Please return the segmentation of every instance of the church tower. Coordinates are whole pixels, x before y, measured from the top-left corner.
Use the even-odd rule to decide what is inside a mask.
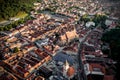
[[[68,61],[66,60],[64,65],[63,66],[63,74],[66,78],[67,76],[67,72],[70,66],[69,65]]]

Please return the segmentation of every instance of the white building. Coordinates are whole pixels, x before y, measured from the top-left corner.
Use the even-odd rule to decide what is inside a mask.
[[[91,21],[89,22],[88,22],[84,25],[88,28],[91,26],[95,26],[95,23]]]

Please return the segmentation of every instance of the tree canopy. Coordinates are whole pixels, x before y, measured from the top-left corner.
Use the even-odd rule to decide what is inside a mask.
[[[15,53],[17,53],[19,50],[18,46],[17,48],[16,46],[13,51]]]
[[[32,10],[33,3],[36,1],[41,1],[39,0],[0,0],[0,6],[1,4],[0,11],[0,20],[1,18],[4,19],[9,19],[9,17],[13,17],[13,16],[17,15],[18,12],[23,11],[27,12],[27,13],[31,10]]]
[[[115,60],[120,61],[120,49],[119,51],[120,47],[120,29],[110,29],[112,30],[105,32],[107,33],[104,33],[102,37],[102,41],[108,43],[110,47],[111,51],[111,53],[110,57]]]
[[[110,47],[110,52],[109,57],[115,60],[116,62],[117,60],[116,69],[116,79],[119,80],[120,68],[119,70],[120,66],[120,28],[116,28],[118,29],[112,29],[109,31],[107,31],[104,35],[103,33],[102,41],[108,43]]]

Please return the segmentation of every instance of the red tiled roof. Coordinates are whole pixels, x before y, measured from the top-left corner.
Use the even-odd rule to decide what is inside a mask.
[[[92,46],[83,45],[83,49],[86,51],[95,51],[94,47]]]
[[[75,73],[75,69],[73,67],[69,67],[68,72],[67,70],[67,75],[70,77],[74,75]]]
[[[101,72],[105,73],[105,67],[101,65],[98,63],[92,63],[88,64],[90,65],[89,69],[91,70],[89,71],[93,71],[94,68],[98,68],[102,71]]]
[[[39,76],[34,79],[36,80],[46,80],[41,76]]]
[[[77,50],[72,47],[65,47],[63,50],[67,51],[71,51],[76,52],[76,51]]]

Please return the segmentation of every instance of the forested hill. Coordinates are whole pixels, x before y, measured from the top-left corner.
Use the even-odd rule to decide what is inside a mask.
[[[0,19],[9,19],[7,18],[15,16],[18,12],[22,11],[29,12],[32,8],[34,2],[39,1],[41,0],[0,0]]]

